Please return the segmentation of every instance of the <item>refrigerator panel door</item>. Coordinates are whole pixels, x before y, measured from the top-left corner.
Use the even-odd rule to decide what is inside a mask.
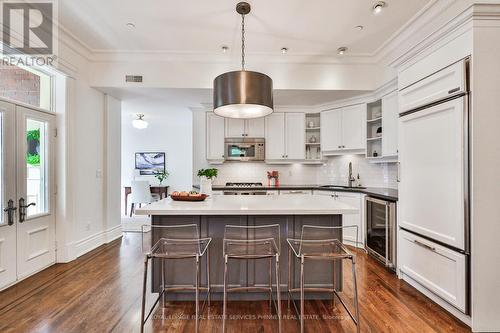
[[[400,226],[404,228],[461,250],[465,250],[465,190],[465,156],[467,141],[464,133],[465,99],[461,97],[405,116],[400,118],[400,178],[399,195],[401,214]]]

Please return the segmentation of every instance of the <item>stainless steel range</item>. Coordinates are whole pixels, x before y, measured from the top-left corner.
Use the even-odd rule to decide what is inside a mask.
[[[223,191],[224,195],[266,195],[267,191],[264,189],[258,189],[264,185],[260,182],[227,182],[225,186],[235,188],[233,189],[227,189]]]

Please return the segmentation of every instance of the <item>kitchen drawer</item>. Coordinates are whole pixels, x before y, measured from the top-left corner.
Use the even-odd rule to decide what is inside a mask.
[[[312,190],[280,190],[280,195],[285,195],[302,194],[307,194],[311,195],[312,194]]]
[[[402,113],[431,103],[450,97],[464,93],[466,90],[466,84],[465,80],[466,74],[465,60],[462,60],[447,67],[403,89],[399,93],[399,99],[400,103],[399,112]]]
[[[399,238],[400,244],[398,258],[400,271],[422,285],[441,298],[465,313],[466,309],[466,256],[408,232],[402,229],[399,233]]]

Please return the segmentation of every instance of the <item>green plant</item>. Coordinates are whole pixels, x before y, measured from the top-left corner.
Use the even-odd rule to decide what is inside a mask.
[[[160,171],[156,171],[155,170],[154,175],[158,180],[160,184],[167,178],[168,178],[169,174],[166,170],[162,170]]]
[[[217,177],[218,173],[218,169],[214,168],[210,168],[208,169],[199,169],[197,175],[200,177],[205,177],[208,179],[212,179]]]
[[[33,130],[27,131],[27,140],[30,141],[39,141],[40,139],[40,129],[35,129],[37,130]]]
[[[27,157],[27,162],[29,165],[38,166],[40,163],[40,155],[38,154],[28,154]]]

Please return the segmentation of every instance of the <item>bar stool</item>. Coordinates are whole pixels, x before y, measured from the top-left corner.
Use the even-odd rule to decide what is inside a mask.
[[[343,231],[347,229],[351,229],[355,228],[356,234],[356,244],[358,244],[358,226],[347,226],[331,227],[304,225],[302,228],[301,239],[287,239],[289,246],[289,262],[288,285],[288,293],[289,301],[292,300],[295,310],[298,312],[293,299],[293,292],[300,292],[300,321],[301,333],[304,333],[304,299],[306,291],[317,292],[331,292],[335,305],[335,295],[344,307],[354,322],[358,333],[360,332],[360,325],[358,299],[357,285],[355,265],[355,255],[348,251],[341,241]],[[337,291],[335,285],[335,276],[332,289],[326,288],[306,288],[305,283],[304,264],[306,259],[333,261],[334,265],[336,260],[350,260],[352,268],[355,314],[353,315]],[[300,288],[291,288],[292,284],[291,269],[292,257],[299,259],[301,264],[300,275]]]
[[[280,254],[280,227],[277,223],[273,225],[250,226],[228,225],[225,226],[223,245],[224,267],[224,285],[223,308],[223,332],[225,332],[227,312],[227,296],[228,292],[252,291],[269,291],[270,303],[273,303],[272,294],[272,265],[273,257],[275,260],[275,266],[278,321],[278,329],[281,333],[281,308],[280,285],[279,260]],[[252,286],[228,288],[228,265],[229,259],[240,260],[251,260],[266,259],[269,258],[269,287],[264,287]]]
[[[198,332],[199,328],[199,290],[207,291],[207,299],[209,307],[210,305],[210,265],[208,248],[212,238],[201,238],[199,234],[199,227],[195,224],[189,224],[187,225],[159,226],[160,225],[142,225],[143,250],[145,253],[141,321],[141,332],[144,332],[144,325],[161,298],[163,298],[163,306],[166,302],[166,292],[184,291],[188,290],[195,291],[195,309],[196,307],[195,331]],[[188,259],[190,258],[194,259],[195,267],[195,281],[194,286],[172,287],[166,287],[165,260]],[[146,317],[145,315],[146,291],[147,285],[148,263],[151,258],[157,258],[160,264],[161,280],[158,297]],[[205,253],[207,253],[206,269],[207,279],[207,287],[200,287],[200,262]],[[150,237],[144,237],[147,232],[151,233]]]

